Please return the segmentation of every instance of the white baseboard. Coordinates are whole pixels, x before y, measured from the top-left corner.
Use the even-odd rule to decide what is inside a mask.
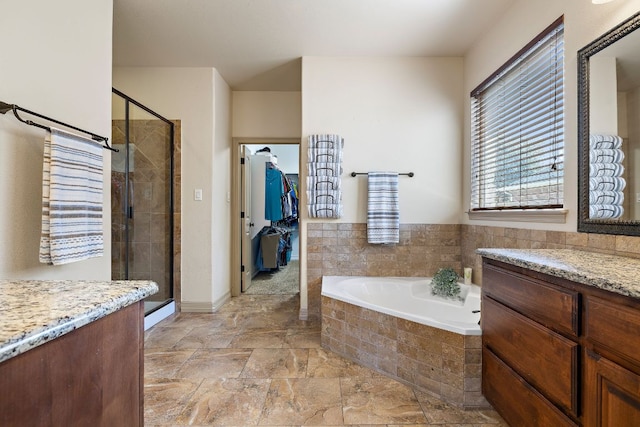
[[[171,302],[147,315],[144,318],[144,330],[147,330],[169,316],[176,312],[176,306],[175,301],[171,301]]]
[[[220,298],[213,302],[198,302],[182,301],[181,306],[181,312],[189,312],[212,313],[218,311],[226,302],[230,300],[231,296],[228,291],[224,296]]]

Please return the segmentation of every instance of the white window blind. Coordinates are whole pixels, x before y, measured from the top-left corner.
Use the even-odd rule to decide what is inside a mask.
[[[563,203],[564,102],[563,97],[563,66],[564,60],[563,19],[561,17],[549,27],[471,93],[471,140],[472,166],[471,210],[562,208]]]

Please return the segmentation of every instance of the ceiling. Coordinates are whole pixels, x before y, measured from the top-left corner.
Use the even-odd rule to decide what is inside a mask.
[[[114,67],[140,66],[149,67],[215,67],[233,90],[259,90],[298,91],[301,84],[301,56],[463,56],[467,49],[517,0],[114,0],[113,51]]]

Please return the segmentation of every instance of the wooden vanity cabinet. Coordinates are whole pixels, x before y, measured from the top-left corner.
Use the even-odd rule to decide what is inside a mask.
[[[486,398],[511,426],[592,426],[613,427],[640,426],[640,301],[627,297],[486,258],[483,263],[482,312],[483,345],[482,349],[483,375],[482,391]]]

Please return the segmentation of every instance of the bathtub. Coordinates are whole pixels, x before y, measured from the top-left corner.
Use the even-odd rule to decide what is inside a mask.
[[[466,285],[460,282],[462,301],[448,299],[431,295],[431,278],[387,277],[324,276],[322,280],[322,296],[324,296],[414,322],[463,335],[481,335],[481,330],[478,324],[480,317],[480,287],[473,285]]]
[[[480,310],[480,287],[473,285],[460,284],[462,300],[450,300],[431,295],[431,278],[324,276],[322,280],[321,301],[321,345],[325,348],[381,373],[436,396],[449,403],[465,409],[490,408],[481,391],[481,331],[478,323],[481,314],[473,311]]]

